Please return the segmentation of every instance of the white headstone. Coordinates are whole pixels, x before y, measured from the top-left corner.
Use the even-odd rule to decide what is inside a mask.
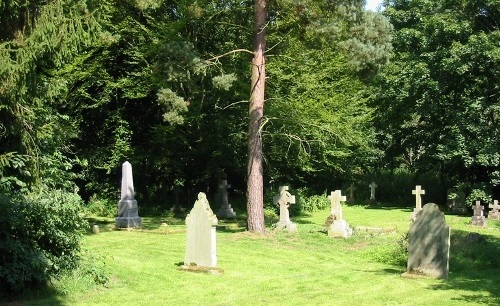
[[[421,198],[422,197],[420,196],[425,194],[425,190],[422,190],[420,185],[416,185],[416,189],[414,190],[412,190],[412,195],[413,193],[416,197],[416,206],[413,211],[412,215],[410,219],[411,221],[415,221],[416,220],[416,216],[419,211],[422,210]]]
[[[141,227],[141,219],[138,215],[138,207],[137,202],[134,197],[134,188],[132,170],[132,165],[127,161],[122,164],[122,171],[121,194],[121,199],[118,204],[118,216],[115,220],[115,226],[118,228],[122,228]]]
[[[185,220],[187,227],[187,234],[186,251],[184,261],[184,265],[193,265],[209,267],[215,267],[217,263],[216,248],[216,227],[218,220],[211,210],[210,206],[205,194],[200,192],[193,208],[187,216]]]
[[[236,214],[233,209],[229,203],[228,197],[228,193],[227,189],[232,187],[230,186],[232,185],[227,184],[227,180],[221,180],[218,187],[219,191],[216,196],[219,200],[221,206],[219,210],[217,212],[217,217],[220,218],[235,218]]]
[[[378,187],[376,183],[374,182],[373,182],[369,184],[370,190],[370,200],[375,200],[375,189]]]
[[[490,206],[490,210],[488,215],[488,219],[496,220],[500,220],[500,205],[498,204],[498,200],[494,200],[493,204]]]
[[[279,194],[273,198],[273,203],[279,205],[280,209],[280,217],[279,221],[276,225],[276,229],[280,230],[285,229],[289,231],[289,232],[293,232],[297,231],[297,225],[290,220],[289,215],[289,211],[288,209],[290,204],[295,204],[295,196],[291,195],[288,191],[289,187],[287,186],[279,186]]]
[[[352,235],[352,230],[347,223],[343,218],[342,208],[341,203],[346,201],[346,197],[341,195],[341,190],[337,190],[333,192],[332,191],[330,196],[328,196],[331,202],[331,207],[330,216],[327,218],[328,234],[329,237],[341,237],[346,238]],[[329,220],[332,220],[331,224]]]

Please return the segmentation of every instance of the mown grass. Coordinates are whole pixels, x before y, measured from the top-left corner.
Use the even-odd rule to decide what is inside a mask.
[[[84,284],[85,276],[76,277],[76,285],[60,289],[71,283],[70,278],[63,284],[56,284],[44,295],[14,301],[15,305],[306,305],[500,305],[500,222],[490,222],[486,229],[468,226],[469,217],[445,216],[453,232],[449,280],[439,280],[421,278],[411,279],[400,277],[406,268],[396,256],[404,255],[403,239],[409,227],[410,209],[375,207],[351,205],[344,207],[344,217],[353,226],[373,227],[387,229],[381,233],[366,232],[358,233],[347,239],[332,239],[327,237],[323,227],[328,211],[322,211],[299,217],[291,217],[298,225],[298,234],[268,231],[266,236],[244,232],[244,222],[221,222],[217,231],[218,266],[225,273],[217,275],[180,271],[177,266],[183,261],[186,235],[183,220],[157,217],[144,218],[143,230],[113,230],[113,219],[99,219],[101,233],[85,237],[84,246],[97,262],[106,262],[101,266],[109,276],[109,281],[103,286],[78,285],[78,280]],[[486,240],[468,243],[466,236],[471,232],[478,233]]]

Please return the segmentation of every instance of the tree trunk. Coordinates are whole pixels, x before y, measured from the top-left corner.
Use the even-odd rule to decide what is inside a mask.
[[[265,233],[265,229],[263,205],[263,175],[262,152],[261,122],[263,117],[265,86],[265,61],[264,52],[266,43],[265,36],[265,29],[267,17],[267,8],[268,0],[255,0],[254,15],[254,45],[253,49],[254,55],[252,62],[252,69],[251,92],[249,111],[248,159],[247,177],[247,211],[248,215],[247,224],[248,230],[252,232]]]

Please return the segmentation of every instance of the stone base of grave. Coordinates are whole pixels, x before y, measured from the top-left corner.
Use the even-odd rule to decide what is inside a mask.
[[[123,200],[119,202],[119,207],[118,216],[115,220],[115,228],[123,228],[140,227],[142,223],[142,219],[138,215],[138,208],[136,200]]]
[[[500,213],[496,213],[490,212],[488,215],[488,219],[491,220],[500,220]]]
[[[275,224],[275,230],[284,230],[290,232],[297,232],[297,224],[292,222],[279,222]]]
[[[224,270],[221,269],[216,267],[211,267],[195,265],[182,265],[177,269],[184,271],[200,273],[205,273],[215,275],[223,274]]]
[[[352,235],[352,230],[349,226],[347,222],[344,220],[335,220],[328,228],[328,236],[331,237],[337,238],[338,237],[346,238]]]
[[[485,227],[487,226],[487,221],[484,216],[473,216],[471,222],[471,224],[476,226]]]
[[[217,217],[221,219],[228,219],[235,218],[236,216],[236,214],[231,206],[232,205],[229,205],[225,207],[221,207],[216,214]]]

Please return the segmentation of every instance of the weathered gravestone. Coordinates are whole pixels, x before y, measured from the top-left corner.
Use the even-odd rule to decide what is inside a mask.
[[[370,201],[374,201],[376,200],[375,197],[375,189],[378,187],[376,183],[375,182],[371,182],[369,185],[370,189]]]
[[[498,200],[494,200],[493,204],[491,205],[490,206],[490,210],[488,214],[488,219],[495,220],[500,220],[500,205],[498,204]]]
[[[456,214],[462,215],[467,213],[467,209],[465,205],[465,193],[462,191],[458,191],[454,188],[450,188],[447,192],[447,206],[451,213]]]
[[[216,195],[216,203],[220,204],[220,208],[217,212],[217,217],[222,219],[227,218],[235,218],[236,214],[230,204],[229,205],[228,194],[227,189],[231,187],[231,185],[227,184],[227,180],[221,180],[218,186],[219,189],[217,194]]]
[[[121,196],[118,206],[118,216],[115,220],[115,224],[116,228],[124,228],[141,227],[141,219],[138,215],[138,207],[137,202],[134,197],[134,187],[133,183],[132,166],[127,160],[122,166]]]
[[[471,207],[473,208],[473,215],[471,220],[471,224],[474,225],[478,226],[485,227],[487,226],[487,222],[485,216],[483,215],[484,207],[485,206],[480,205],[480,201],[476,201],[476,205]]]
[[[411,221],[415,221],[417,214],[421,209],[422,211],[421,196],[425,194],[425,190],[422,190],[420,185],[417,185],[415,190],[412,190],[412,195],[413,193],[416,197],[416,206],[413,211],[412,215],[410,219]]]
[[[280,211],[280,218],[278,223],[277,223],[275,228],[278,230],[282,230],[282,229],[286,230],[290,232],[297,232],[297,224],[290,221],[289,215],[289,211],[288,209],[290,204],[295,204],[295,196],[291,195],[288,191],[288,186],[279,186],[279,194],[273,198],[273,203],[279,205]]]
[[[171,213],[177,214],[184,211],[185,209],[180,205],[180,201],[181,189],[179,186],[175,186],[173,190],[174,196],[174,205],[170,210]]]
[[[343,218],[341,202],[346,202],[346,197],[341,195],[341,190],[336,190],[335,192],[331,192],[331,196],[328,196],[331,202],[331,207],[330,216],[327,218],[326,225],[328,229],[328,237],[341,237],[346,238],[352,235],[352,230],[347,223]]]
[[[185,220],[187,227],[187,236],[186,249],[184,261],[184,265],[188,266],[197,265],[195,266],[215,267],[217,263],[216,248],[216,230],[215,225],[217,225],[218,221],[217,217],[213,214],[205,194],[200,192],[193,208],[187,216]]]
[[[422,210],[417,212],[416,220],[411,224],[409,232],[408,257],[407,274],[425,275],[437,278],[447,278],[449,270],[450,229],[450,228],[445,222],[444,215],[436,204],[432,203],[427,203]]]

